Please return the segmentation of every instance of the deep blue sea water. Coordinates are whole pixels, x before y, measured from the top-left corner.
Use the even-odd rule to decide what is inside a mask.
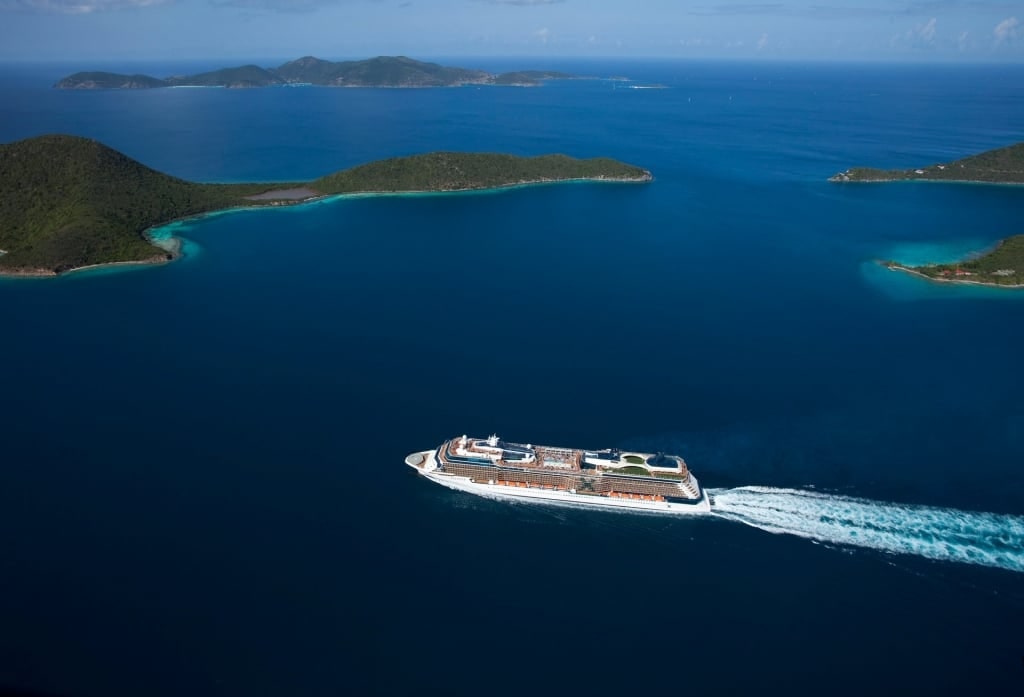
[[[853,164],[900,167],[943,161],[1024,139],[1024,68],[573,61],[547,67],[636,80],[557,82],[540,89],[55,91],[48,85],[81,66],[5,66],[0,73],[0,142],[60,131],[93,137],[171,175],[207,181],[299,180],[381,157],[442,149],[613,156],[653,170],[651,185],[566,184],[462,195],[348,198],[287,209],[239,212],[176,224],[189,254],[168,266],[0,282],[2,404],[0,427],[0,686],[64,695],[592,694],[777,693],[1020,694],[1024,687],[1024,292],[936,285],[878,267],[877,258],[952,259],[1019,232],[1024,190],[1014,187],[933,184],[833,185],[826,177]],[[417,478],[401,459],[457,434],[495,432],[513,440],[583,447],[639,447],[680,453],[723,504],[721,516],[689,520],[499,503],[452,492]]]

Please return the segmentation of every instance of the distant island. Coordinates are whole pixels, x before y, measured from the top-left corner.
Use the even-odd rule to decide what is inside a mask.
[[[215,184],[190,182],[158,172],[97,141],[69,135],[45,135],[0,146],[0,274],[49,276],[89,266],[123,263],[163,263],[176,257],[176,248],[155,246],[146,234],[147,229],[180,219],[229,208],[290,205],[330,195],[360,193],[446,192],[576,180],[623,182],[646,182],[652,179],[650,171],[607,158],[577,159],[560,154],[526,157],[492,153],[437,152],[372,162],[306,182]]]
[[[1024,142],[984,152],[980,154],[941,164],[935,164],[924,167],[900,170],[888,170],[860,167],[848,169],[831,177],[829,181],[838,183],[855,182],[932,181],[1016,184],[1024,183]]]
[[[530,70],[494,74],[479,70],[443,66],[436,63],[418,61],[404,56],[382,56],[364,60],[334,62],[307,56],[273,68],[265,68],[254,65],[227,68],[194,75],[159,78],[138,74],[131,75],[95,71],[74,73],[58,81],[53,87],[60,89],[148,89],[170,87],[208,87],[247,88],[312,85],[340,87],[384,87],[407,88],[444,87],[471,85],[535,86],[546,80],[576,78],[563,72]]]
[[[1017,235],[1001,241],[991,250],[956,263],[911,266],[892,261],[882,262],[887,268],[916,274],[935,281],[1016,288],[1024,288],[1024,235]]]

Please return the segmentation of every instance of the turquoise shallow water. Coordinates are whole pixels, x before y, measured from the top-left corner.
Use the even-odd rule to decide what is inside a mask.
[[[537,641],[589,663],[627,640],[678,650],[697,675],[653,669],[644,686],[656,694],[718,690],[784,689],[798,694],[859,694],[884,680],[895,692],[1017,692],[1024,612],[1019,553],[1024,496],[1024,378],[1016,366],[1024,336],[1024,293],[938,285],[885,270],[874,259],[956,258],[1018,231],[1021,189],[956,185],[839,186],[824,180],[851,165],[905,166],[949,159],[1021,139],[1024,73],[1016,67],[964,69],[663,63],[556,65],[668,85],[668,90],[624,90],[606,81],[560,83],[538,90],[195,90],[71,93],[48,90],[58,67],[0,76],[0,138],[59,130],[97,137],[160,170],[205,180],[294,180],[380,157],[439,148],[610,155],[650,168],[657,179],[645,187],[575,184],[453,196],[359,197],[285,209],[238,212],[175,224],[186,258],[158,268],[88,272],[54,280],[0,282],[7,332],[0,348],[7,398],[0,522],[12,532],[2,563],[0,682],[69,694],[426,692],[519,694],[543,683],[566,693],[624,694],[637,684],[631,670],[567,670],[560,661],[509,662]],[[727,516],[686,521],[501,504],[464,496],[416,479],[401,458],[458,433],[496,432],[512,440],[592,447],[622,446],[679,452],[730,507]]]

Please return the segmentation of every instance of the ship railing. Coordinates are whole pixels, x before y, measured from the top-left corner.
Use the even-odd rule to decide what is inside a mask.
[[[449,462],[462,464],[489,467],[495,467],[495,462],[488,458],[480,458],[467,456],[455,455],[447,452],[443,458]]]

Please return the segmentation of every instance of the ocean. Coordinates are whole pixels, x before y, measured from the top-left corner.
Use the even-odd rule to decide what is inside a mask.
[[[687,694],[1022,694],[1024,674],[1024,291],[949,286],[886,270],[876,260],[946,261],[1019,233],[1024,192],[1019,187],[945,184],[836,185],[825,180],[848,166],[907,167],[944,161],[1024,140],[1024,66],[920,66],[640,61],[475,61],[462,58],[446,63],[493,69],[542,67],[622,80],[557,81],[540,88],[57,91],[49,85],[82,66],[0,66],[0,142],[60,131],[95,138],[165,173],[201,181],[302,180],[375,159],[439,149],[614,157],[652,170],[650,185],[564,184],[465,194],[344,198],[282,209],[228,213],[174,224],[187,255],[168,266],[79,272],[55,279],[0,279],[2,410],[0,433],[0,688],[54,696],[336,694],[556,695]],[[495,433],[513,441],[592,448],[619,447],[679,453],[717,500],[715,516],[686,519],[498,502],[444,489],[417,476],[402,459],[454,435]],[[110,66],[159,74],[193,71],[173,66]]]

